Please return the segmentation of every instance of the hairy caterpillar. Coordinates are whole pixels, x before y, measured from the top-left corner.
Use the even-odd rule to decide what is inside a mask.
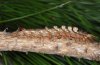
[[[30,52],[34,52],[41,53],[52,54],[63,55],[75,57],[79,58],[83,58],[91,60],[95,60],[100,61],[100,44],[99,44],[100,42],[96,42],[93,35],[85,33],[85,32],[78,31],[78,28],[76,27],[70,27],[70,25],[67,29],[65,26],[63,26],[60,28],[59,28],[56,26],[53,27],[55,28],[48,29],[47,27],[44,29],[40,29],[32,30],[34,29],[28,30],[26,30],[24,29],[20,31],[16,31],[8,34],[4,34],[4,32],[0,32],[0,51],[13,51]]]

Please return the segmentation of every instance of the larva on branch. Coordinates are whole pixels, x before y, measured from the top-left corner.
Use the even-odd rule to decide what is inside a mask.
[[[12,51],[29,52],[35,52],[39,53],[52,54],[62,55],[80,58],[83,58],[91,60],[95,60],[100,61],[100,44],[99,44],[100,42],[95,41],[94,36],[90,34],[88,34],[84,32],[78,31],[78,28],[77,27],[73,27],[69,26],[67,29],[65,26],[63,26],[60,28],[57,27],[57,26],[53,26],[55,27],[50,29],[46,27],[45,29],[40,29],[32,30],[34,29],[28,30],[24,29],[20,31],[16,31],[8,34],[4,34],[4,32],[0,32],[0,51]]]

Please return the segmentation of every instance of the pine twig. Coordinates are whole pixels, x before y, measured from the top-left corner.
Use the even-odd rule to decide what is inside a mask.
[[[82,31],[77,32],[78,30],[78,28],[76,27],[72,27],[74,28],[70,27],[66,28],[67,27],[63,26],[60,28],[59,28],[55,26],[53,27],[55,28],[50,29],[46,28],[44,29],[28,30],[16,31],[12,33],[7,33],[5,34],[4,32],[0,32],[0,51],[12,51],[29,52],[35,52],[40,53],[53,54],[70,56],[79,58],[83,58],[91,60],[95,60],[100,61],[100,44],[99,44],[100,42],[96,42],[93,35],[85,33],[86,32],[80,32]]]

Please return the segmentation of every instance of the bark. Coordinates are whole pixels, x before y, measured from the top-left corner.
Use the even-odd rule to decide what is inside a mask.
[[[100,61],[100,44],[99,44],[100,42],[95,41],[94,36],[90,34],[88,34],[84,32],[77,32],[78,28],[74,27],[68,27],[66,30],[65,26],[62,26],[62,28],[57,28],[55,25],[54,28],[50,29],[46,28],[44,29],[28,30],[16,31],[12,33],[8,33],[0,32],[0,51],[12,51],[29,52],[35,52],[40,53],[53,54],[62,55],[74,57],[81,58],[83,58],[91,60],[95,60]]]

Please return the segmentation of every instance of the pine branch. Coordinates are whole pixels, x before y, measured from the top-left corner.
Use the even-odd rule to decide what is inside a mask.
[[[77,33],[78,29],[77,27],[68,27],[68,28],[67,30],[65,26],[62,26],[62,28],[59,28],[55,26],[54,27],[53,29],[47,29],[49,28],[44,29],[28,30],[17,31],[12,33],[8,33],[4,34],[4,32],[0,32],[0,51],[12,51],[29,52],[35,52],[40,53],[53,54],[70,56],[79,58],[83,58],[91,60],[95,60],[100,61],[100,46],[99,42],[96,42],[94,38],[95,37],[90,34],[89,34],[82,32],[78,32]]]

